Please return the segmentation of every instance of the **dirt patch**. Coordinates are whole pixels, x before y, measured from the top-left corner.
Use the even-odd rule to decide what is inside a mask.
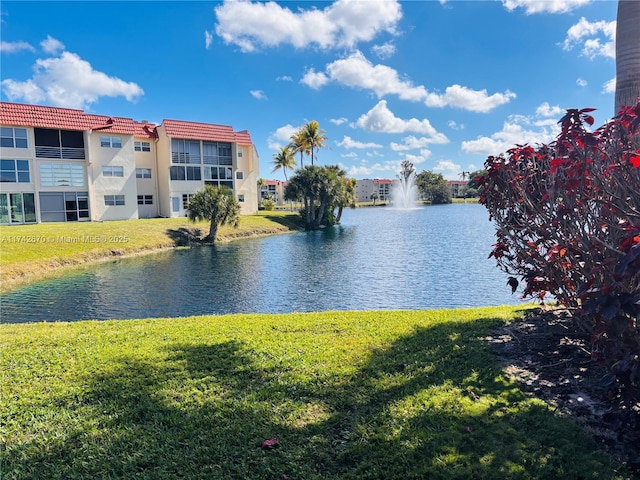
[[[640,479],[640,444],[635,435],[621,434],[609,420],[611,407],[606,398],[606,392],[600,381],[607,371],[591,359],[589,333],[579,330],[567,311],[560,309],[539,309],[531,312],[522,319],[502,327],[487,338],[504,367],[506,374],[519,385],[526,394],[542,399],[553,407],[560,414],[571,418],[583,428],[606,451],[621,463],[626,464]]]

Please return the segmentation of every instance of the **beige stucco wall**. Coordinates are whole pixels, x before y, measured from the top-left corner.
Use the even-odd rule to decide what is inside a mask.
[[[244,198],[240,203],[241,207],[241,214],[247,215],[256,213],[258,209],[257,188],[257,183],[259,176],[259,163],[254,156],[254,146],[234,145],[233,154],[236,161],[234,176],[235,193],[237,198]],[[243,179],[237,179],[237,172],[242,172]],[[237,155],[240,151],[241,156]]]
[[[133,136],[109,133],[102,131],[96,131],[89,135],[89,146],[90,152],[88,169],[89,177],[92,181],[89,194],[90,198],[92,220],[104,221],[111,220],[138,219],[137,188],[135,174],[135,168]],[[100,136],[120,137],[121,141],[121,148],[114,148],[100,147]],[[102,166],[123,166],[123,177],[112,177],[104,176],[102,172]],[[119,206],[106,206],[104,199],[104,195],[125,195],[125,205]]]
[[[158,178],[156,164],[156,144],[155,139],[134,137],[134,142],[147,142],[150,146],[150,152],[138,151],[134,150],[135,168],[143,168],[151,170],[151,178],[136,178],[137,195],[151,195],[153,198],[153,205],[138,205],[138,214],[139,218],[151,218],[160,216],[158,188]]]

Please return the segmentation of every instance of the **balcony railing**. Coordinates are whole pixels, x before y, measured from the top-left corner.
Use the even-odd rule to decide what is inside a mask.
[[[35,146],[36,157],[39,158],[62,159],[79,160],[85,160],[85,148],[62,147],[40,146]]]

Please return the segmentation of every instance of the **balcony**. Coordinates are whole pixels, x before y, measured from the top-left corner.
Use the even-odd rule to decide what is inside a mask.
[[[81,160],[85,159],[85,148],[63,147],[41,146],[36,145],[35,148],[36,157],[39,158],[58,159]]]

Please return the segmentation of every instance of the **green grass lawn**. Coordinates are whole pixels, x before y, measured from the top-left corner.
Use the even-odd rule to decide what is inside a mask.
[[[332,312],[279,315],[234,315],[124,321],[0,325],[1,479],[388,479],[600,479],[623,478],[616,465],[572,422],[557,415],[541,401],[527,396],[506,379],[483,336],[524,312],[516,306],[475,309],[427,311]],[[260,447],[264,440],[278,437],[278,445],[269,451]]]
[[[158,219],[99,222],[49,223],[29,225],[0,226],[0,270],[3,276],[0,291],[37,279],[89,262],[188,244],[188,232],[200,231],[204,236],[208,231],[208,223],[192,223],[186,218]],[[220,227],[217,240],[223,242],[236,238],[284,233],[300,228],[299,215],[282,212],[260,212],[260,215],[242,216],[238,229],[227,226]]]

